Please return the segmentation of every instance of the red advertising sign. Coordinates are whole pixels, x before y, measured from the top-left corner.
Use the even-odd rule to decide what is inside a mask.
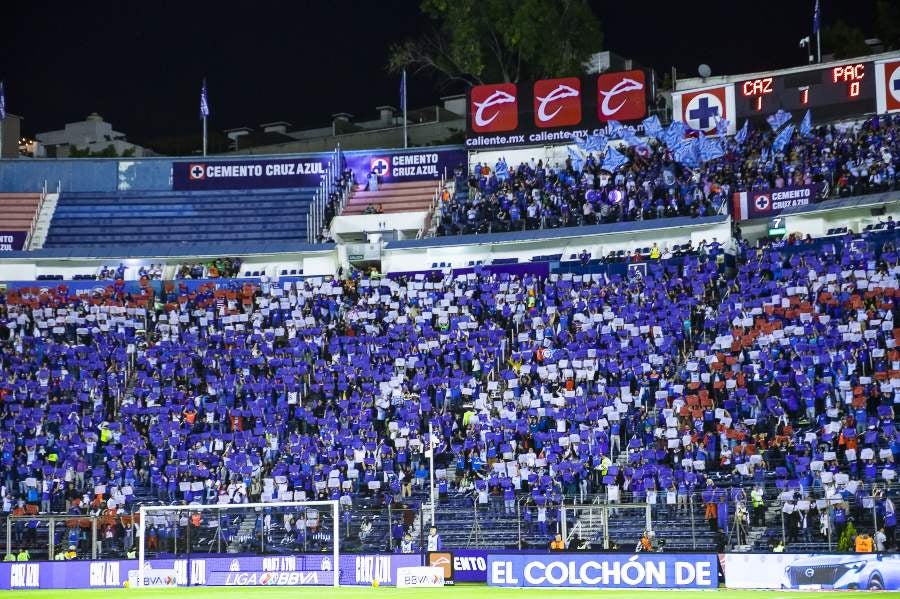
[[[597,110],[598,118],[602,121],[616,120],[621,121],[640,119],[646,115],[646,100],[647,92],[644,72],[640,70],[600,74],[597,79],[598,101]]]
[[[535,83],[533,88],[534,122],[537,127],[543,128],[564,126],[578,124],[581,120],[581,83],[579,78],[567,78],[542,80]]]
[[[478,132],[497,132],[510,131],[516,129],[518,125],[518,102],[516,85],[511,83],[475,86],[471,90],[470,100],[471,124],[472,130]]]

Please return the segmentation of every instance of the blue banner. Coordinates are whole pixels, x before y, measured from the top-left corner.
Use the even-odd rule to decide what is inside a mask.
[[[154,559],[147,562],[153,570],[173,571],[176,586],[329,586],[333,584],[334,569],[331,554],[305,554],[272,556],[196,557],[189,559]],[[138,566],[137,560],[95,561],[0,562],[0,590],[45,589],[121,588]],[[392,586],[396,584],[398,568],[422,565],[420,554],[372,554],[362,555],[348,554],[340,556],[340,585],[370,585],[376,580],[382,585]]]
[[[326,169],[333,160],[333,153],[325,153],[318,155],[307,155],[290,158],[251,160],[205,160],[199,157],[196,161],[184,162],[172,162],[172,188],[177,191],[206,190],[294,188],[309,188],[318,187],[326,175]]]
[[[488,572],[487,581],[490,586],[517,587],[629,588],[716,588],[718,584],[718,560],[715,554],[574,554],[560,553],[547,555],[489,554],[487,562]]]
[[[395,183],[411,181],[438,181],[444,174],[451,180],[455,168],[462,167],[465,173],[467,164],[467,152],[460,148],[421,148],[413,150],[380,150],[343,152],[346,164],[343,166],[352,170],[357,183],[365,183],[369,174],[373,173],[380,177],[382,183]]]
[[[17,251],[24,249],[25,242],[27,237],[27,231],[0,231],[0,252]]]
[[[812,185],[794,186],[744,192],[737,192],[733,194],[733,217],[737,220],[775,217],[785,209],[802,206],[806,206],[819,202],[821,193],[822,185],[814,184]]]

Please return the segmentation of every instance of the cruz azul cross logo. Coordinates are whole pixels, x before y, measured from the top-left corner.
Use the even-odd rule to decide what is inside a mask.
[[[643,118],[646,114],[646,89],[644,72],[640,70],[600,74],[597,80],[598,102],[598,118],[602,121],[614,120],[625,121]]]
[[[470,94],[470,110],[472,117],[471,125],[473,130],[477,132],[497,132],[514,130],[518,125],[518,109],[516,84],[511,83],[484,85],[472,87]]]
[[[205,165],[201,164],[190,164],[188,169],[189,175],[190,180],[201,180],[205,179]]]
[[[714,132],[718,123],[723,120],[730,121],[728,133],[733,133],[734,108],[734,86],[729,85],[690,91],[673,93],[673,119],[682,121],[693,133],[698,131],[706,133]]]
[[[884,66],[886,76],[885,80],[886,86],[886,110],[893,111],[900,109],[900,61],[886,63]]]
[[[693,98],[688,104],[686,111],[688,125],[693,129],[704,131],[714,129],[716,121],[720,119],[723,112],[721,103],[717,97],[711,94],[701,94]]]
[[[541,128],[574,125],[581,121],[581,84],[579,78],[568,78],[544,80],[536,82],[533,89],[534,103],[534,124]]]
[[[770,203],[770,198],[768,194],[759,194],[754,197],[754,202],[755,208],[759,211],[765,211],[769,209]]]
[[[390,163],[388,158],[378,157],[372,159],[370,165],[371,171],[377,175],[382,177],[387,175],[390,169]]]

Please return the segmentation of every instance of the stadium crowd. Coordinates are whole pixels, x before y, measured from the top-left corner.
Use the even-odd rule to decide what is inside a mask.
[[[446,235],[540,229],[674,217],[700,217],[715,214],[734,192],[800,185],[821,184],[821,198],[844,197],[897,189],[896,171],[900,162],[900,132],[896,118],[881,115],[857,124],[831,125],[814,128],[806,135],[796,132],[780,152],[773,149],[776,132],[750,128],[741,142],[731,136],[724,141],[724,155],[692,167],[676,161],[676,148],[668,146],[662,137],[619,148],[629,162],[613,171],[604,167],[604,161],[593,151],[579,164],[570,157],[564,164],[550,165],[534,159],[512,167],[502,157],[493,165],[477,163],[468,177],[469,193],[458,194],[442,205],[439,234]]]
[[[610,274],[520,275],[480,268],[468,275],[434,274],[383,278],[309,279],[299,283],[207,284],[190,293],[168,284],[158,298],[149,285],[132,295],[119,285],[79,295],[60,288],[11,290],[2,295],[0,342],[0,478],[3,513],[64,512],[110,516],[132,512],[138,488],[166,502],[234,502],[338,498],[348,511],[360,499],[379,505],[396,503],[427,483],[428,425],[434,428],[440,492],[469,494],[478,508],[510,511],[516,498],[528,497],[524,518],[541,536],[552,533],[553,509],[563,497],[601,494],[609,502],[648,502],[685,510],[690,493],[702,497],[711,529],[727,530],[733,501],[750,501],[751,491],[771,481],[801,511],[821,508],[836,533],[866,505],[880,510],[892,546],[896,516],[883,486],[893,481],[900,450],[893,407],[900,377],[895,320],[898,260],[891,241],[876,248],[849,234],[828,247],[747,249],[733,278],[719,263],[720,248],[650,263],[646,276],[629,279]],[[113,518],[101,533],[126,548],[133,530]],[[28,525],[18,523],[17,539],[29,535]]]

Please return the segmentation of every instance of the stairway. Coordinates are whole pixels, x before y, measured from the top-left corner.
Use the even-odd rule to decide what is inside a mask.
[[[32,250],[39,249],[43,247],[47,237],[52,219],[59,199],[59,193],[48,193],[45,198],[43,203],[40,208],[36,223],[27,249]]]

